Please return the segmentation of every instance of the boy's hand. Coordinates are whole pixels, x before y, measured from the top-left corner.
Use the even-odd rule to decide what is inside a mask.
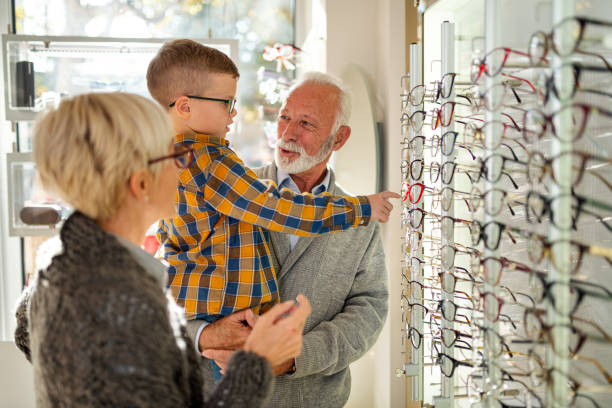
[[[367,196],[371,207],[371,218],[379,221],[384,223],[388,221],[390,213],[394,206],[387,200],[390,198],[401,198],[401,195],[390,191],[385,191],[380,193]]]

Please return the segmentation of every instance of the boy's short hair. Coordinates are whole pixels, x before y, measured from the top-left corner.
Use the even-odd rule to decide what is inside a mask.
[[[151,96],[166,108],[180,96],[201,93],[206,89],[207,73],[219,73],[230,74],[235,78],[239,78],[239,72],[234,62],[225,54],[218,50],[188,39],[180,39],[164,43],[149,65],[147,72],[147,85]]]
[[[115,92],[83,94],[63,100],[57,108],[46,113],[36,121],[33,155],[41,182],[46,192],[55,194],[79,211],[96,220],[109,220],[124,202],[128,178],[137,170],[149,168],[157,181],[163,167],[162,163],[148,164],[148,160],[167,155],[174,138],[172,127],[167,112],[152,100],[135,94]]]

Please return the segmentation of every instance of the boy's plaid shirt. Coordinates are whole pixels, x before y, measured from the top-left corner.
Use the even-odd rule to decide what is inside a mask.
[[[224,316],[245,308],[251,308],[260,313],[277,303],[279,298],[275,271],[271,262],[266,229],[303,236],[343,230],[359,225],[367,225],[372,213],[367,197],[344,197],[332,196],[327,193],[317,196],[308,194],[298,195],[288,189],[279,190],[272,181],[261,182],[243,163],[229,147],[226,140],[203,135],[192,136],[178,135],[177,143],[194,147],[196,162],[181,172],[177,198],[177,216],[160,221],[157,235],[161,244],[160,251],[168,263],[169,287],[178,304],[184,307],[187,320]]]

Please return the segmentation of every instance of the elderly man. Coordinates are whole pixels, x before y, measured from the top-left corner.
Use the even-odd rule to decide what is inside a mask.
[[[383,251],[379,223],[373,222],[368,226],[341,233],[307,238],[271,232],[269,243],[279,282],[281,300],[295,299],[298,293],[304,293],[311,300],[312,313],[306,322],[302,355],[275,368],[276,377],[273,396],[269,402],[269,407],[342,407],[349,397],[351,382],[349,365],[362,356],[375,342],[386,318],[388,293]],[[326,167],[332,152],[341,148],[350,136],[351,130],[346,124],[350,113],[350,100],[338,79],[322,73],[308,73],[300,83],[293,87],[280,113],[278,121],[278,138],[274,164],[257,170],[258,176],[275,181],[280,187],[316,194],[326,191],[340,195],[345,193],[335,182],[334,172]],[[250,329],[241,322],[244,318],[240,311],[205,327],[200,334],[195,326],[190,329],[199,339],[200,350],[204,350],[204,357],[213,358],[222,368],[232,352],[223,349],[236,349]],[[208,363],[203,368],[208,378],[207,387],[213,383]]]

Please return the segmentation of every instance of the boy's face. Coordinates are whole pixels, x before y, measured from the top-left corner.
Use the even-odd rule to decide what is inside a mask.
[[[190,117],[185,124],[195,132],[222,138],[229,132],[229,126],[233,123],[233,119],[237,113],[235,107],[230,114],[228,104],[220,101],[203,100],[194,98],[189,98]],[[207,79],[207,85],[202,95],[195,95],[203,97],[222,99],[227,100],[235,98],[237,89],[237,80],[231,74],[219,73],[209,73]]]

